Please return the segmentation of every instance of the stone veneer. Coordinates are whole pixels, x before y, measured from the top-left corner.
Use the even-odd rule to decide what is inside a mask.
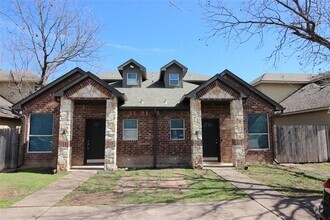
[[[107,99],[106,104],[106,121],[105,142],[105,152],[104,169],[110,171],[115,171],[117,168],[117,157],[116,153],[117,149],[117,120],[118,116],[117,103],[117,98],[112,98],[114,99]]]
[[[60,171],[66,171],[70,169],[71,165],[71,158],[72,148],[71,144],[72,136],[73,114],[73,101],[64,97],[61,97],[60,113],[59,132],[59,138],[58,155],[57,170]]]
[[[192,142],[191,145],[192,165],[193,168],[203,168],[203,155],[202,134],[202,118],[201,101],[197,99],[191,97],[190,102],[190,111],[191,131],[191,138]]]
[[[232,121],[233,122],[232,129],[232,140],[233,160],[234,166],[239,169],[242,169],[245,165],[245,160],[244,139],[244,119],[243,106],[242,99],[237,99],[239,100],[232,100],[230,105],[230,109]]]

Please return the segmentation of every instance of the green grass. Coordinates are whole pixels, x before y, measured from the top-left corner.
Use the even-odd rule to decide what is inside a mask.
[[[213,172],[209,170],[175,169],[166,169],[152,170],[142,169],[144,170],[133,170],[129,171],[119,170],[112,174],[100,174],[96,175],[87,181],[80,187],[64,198],[58,205],[102,205],[125,204],[165,203],[176,202],[192,202],[215,201],[225,200],[246,199],[247,197],[245,193],[235,188],[228,182],[221,178]],[[187,186],[183,189],[170,190],[158,188],[154,189],[138,187],[139,190],[124,191],[118,191],[117,185],[121,178],[126,177],[134,178],[135,184],[137,186],[141,184],[140,180],[152,181],[156,181],[155,186],[159,186],[160,181],[164,181],[164,178],[183,178]]]
[[[330,163],[311,163],[307,164],[304,164],[304,166],[308,166],[313,168],[320,169],[325,171],[329,171],[330,173]]]
[[[321,175],[296,169],[281,166],[277,165],[263,164],[265,165],[251,165],[248,170],[242,170],[241,172],[249,177],[258,181],[261,183],[273,188],[285,195],[291,197],[307,197],[322,196],[322,191],[323,189],[322,184],[328,177],[324,175]]]
[[[47,169],[37,168],[30,168],[21,170],[11,173],[0,173],[0,208],[6,208],[12,205],[18,201],[44,187],[57,180],[65,175],[65,173],[56,174],[52,175],[51,170]]]

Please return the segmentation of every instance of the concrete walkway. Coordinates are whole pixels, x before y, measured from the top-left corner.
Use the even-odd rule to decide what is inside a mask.
[[[319,200],[303,199],[290,199],[267,187],[260,184],[241,174],[231,167],[215,168],[213,166],[212,170],[239,188],[245,191],[253,200],[243,200],[195,203],[180,203],[158,204],[132,205],[102,206],[92,206],[56,207],[55,204],[74,189],[95,174],[96,171],[80,171],[72,172],[58,181],[31,195],[7,209],[0,209],[0,220],[13,219],[133,219],[137,220],[142,219],[150,220],[175,219],[253,219],[316,219],[313,210],[314,205],[319,203]]]
[[[315,173],[322,175],[324,175],[330,177],[330,172],[325,170],[319,169],[306,165],[298,164],[289,163],[285,164],[280,164],[283,166],[293,168],[299,169],[301,170],[310,172]],[[329,164],[330,165],[329,163],[326,164]]]
[[[28,196],[22,200],[16,203],[7,209],[0,209],[0,219],[26,219],[30,218],[33,219],[40,216],[46,212],[59,201],[95,174],[96,174],[96,171],[77,171],[75,172],[71,172],[59,180],[36,192]]]
[[[263,185],[252,179],[238,172],[235,168],[231,167],[210,167],[210,169],[231,183],[238,188],[246,192],[256,203],[270,211],[275,214],[279,217],[283,219],[316,219],[316,216],[313,210],[315,206],[319,204],[321,200],[317,198],[304,198],[300,199],[294,198],[289,198],[281,194],[273,189]]]

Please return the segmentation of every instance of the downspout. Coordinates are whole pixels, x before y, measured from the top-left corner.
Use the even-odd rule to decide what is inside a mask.
[[[20,116],[22,123],[22,125],[20,133],[20,137],[18,149],[17,154],[17,167],[19,167],[23,165],[24,163],[24,152],[25,150],[24,145],[26,142],[26,129],[26,122],[27,116],[23,114],[20,115]],[[20,152],[22,152],[21,159],[20,156]],[[20,162],[21,160],[21,164]]]
[[[153,168],[157,168],[157,154],[158,138],[158,121],[159,113],[155,108],[154,110],[154,130],[153,134],[154,132],[153,145]]]

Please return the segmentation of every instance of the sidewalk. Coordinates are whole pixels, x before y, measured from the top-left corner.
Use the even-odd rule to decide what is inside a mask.
[[[40,190],[28,196],[22,200],[16,203],[7,209],[0,209],[0,219],[26,219],[30,218],[34,219],[38,216],[40,216],[48,210],[67,195],[96,173],[96,171],[81,171],[77,172],[71,172],[59,180]]]
[[[105,219],[116,220],[120,219],[135,220],[169,220],[167,219],[176,220],[231,220],[235,219],[246,220],[256,220],[263,219],[272,220],[279,219],[277,216],[260,206],[256,206],[255,202],[251,200],[237,200],[233,201],[206,202],[200,203],[178,203],[156,204],[130,205],[102,206],[71,206],[51,207],[44,211],[40,210],[40,206],[36,208],[26,207],[11,208],[3,210],[0,210],[0,220],[14,219],[16,220],[23,219],[21,220],[37,219],[52,220],[63,219],[67,220],[88,219]],[[30,210],[43,211],[34,215]]]
[[[217,174],[231,183],[238,188],[244,191],[257,203],[265,208],[283,219],[316,219],[316,216],[314,212],[313,208],[320,203],[320,199],[314,198],[289,198],[281,194],[273,189],[263,185],[252,179],[238,172],[235,168],[231,167],[210,167],[209,169],[213,170]]]

